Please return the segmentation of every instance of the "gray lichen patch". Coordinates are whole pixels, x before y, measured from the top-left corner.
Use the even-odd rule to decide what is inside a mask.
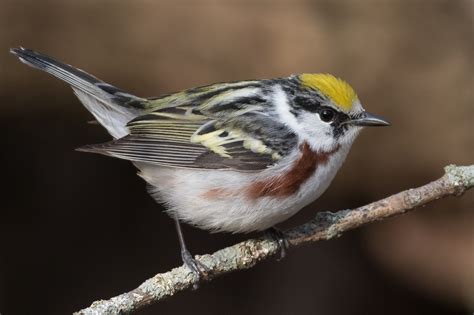
[[[454,186],[458,187],[462,187],[468,189],[474,186],[474,165],[464,166],[449,165],[445,167],[445,171]]]

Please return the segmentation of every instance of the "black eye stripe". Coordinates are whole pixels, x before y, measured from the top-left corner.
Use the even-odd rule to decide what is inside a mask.
[[[343,122],[350,119],[349,115],[346,114],[341,112],[336,112],[336,117],[333,121],[333,124],[338,126]]]
[[[317,112],[319,107],[321,106],[320,100],[316,98],[311,98],[299,96],[298,96],[293,99],[294,106],[296,107],[300,107],[310,112]]]
[[[348,114],[338,111],[331,107],[322,105],[323,101],[320,97],[312,95],[311,97],[299,96],[293,97],[292,107],[291,111],[295,117],[298,117],[302,109],[308,112],[320,114],[324,109],[328,109],[334,111],[335,115],[333,120],[332,118],[331,126],[336,128],[343,122],[350,119],[350,117]],[[300,110],[297,109],[300,108]]]

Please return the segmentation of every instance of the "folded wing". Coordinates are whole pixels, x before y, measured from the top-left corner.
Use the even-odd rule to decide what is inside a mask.
[[[223,84],[194,89],[157,99],[149,102],[156,102],[157,110],[132,120],[127,124],[130,134],[120,139],[102,144],[83,147],[82,151],[94,152],[128,160],[170,167],[209,169],[232,169],[242,171],[262,170],[275,163],[294,148],[297,139],[284,125],[279,122],[268,107],[267,98],[254,81],[247,83]]]

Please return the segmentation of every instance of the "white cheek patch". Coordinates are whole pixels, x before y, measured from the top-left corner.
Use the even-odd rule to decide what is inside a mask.
[[[329,151],[333,149],[337,144],[334,138],[333,134],[333,130],[329,123],[323,122],[320,118],[318,114],[314,113],[301,113],[298,119],[299,124],[303,131],[305,140],[309,143],[312,149],[318,151]]]

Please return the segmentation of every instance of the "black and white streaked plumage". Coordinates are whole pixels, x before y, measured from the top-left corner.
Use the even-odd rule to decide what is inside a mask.
[[[329,185],[345,158],[361,127],[387,125],[385,121],[364,111],[353,89],[343,81],[328,74],[305,74],[276,79],[215,84],[191,89],[157,98],[143,98],[137,97],[102,81],[78,69],[32,50],[20,48],[10,50],[24,63],[47,72],[70,84],[78,98],[115,140],[106,143],[86,146],[79,150],[103,154],[132,161],[140,171],[139,175],[150,184],[150,192],[157,201],[164,202],[174,217],[201,228],[214,231],[245,232],[265,230],[288,218],[320,196]]]

